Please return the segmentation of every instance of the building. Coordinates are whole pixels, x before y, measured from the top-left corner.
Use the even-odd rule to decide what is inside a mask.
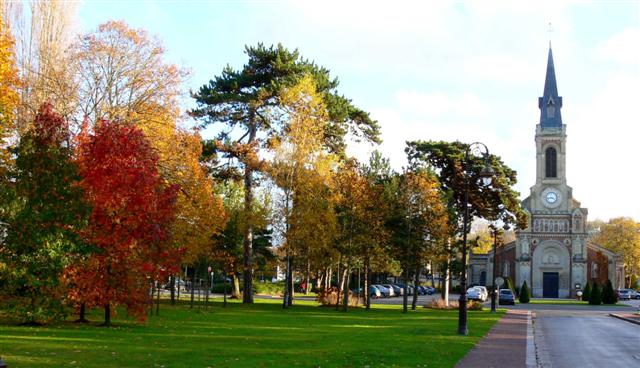
[[[622,285],[624,279],[622,257],[590,241],[587,231],[587,210],[573,197],[572,190],[566,181],[567,127],[563,122],[561,112],[563,101],[558,92],[551,46],[549,50],[543,96],[539,98],[540,120],[536,127],[535,139],[536,149],[536,182],[530,189],[530,194],[521,204],[529,216],[528,228],[517,231],[516,240],[499,247],[495,254],[472,254],[469,264],[469,274],[470,284],[490,285],[494,261],[496,265],[496,276],[512,278],[515,286],[521,286],[525,280],[530,288],[533,297],[560,298],[574,297],[576,292],[584,287],[587,281],[595,280],[602,286],[609,278],[615,287]]]

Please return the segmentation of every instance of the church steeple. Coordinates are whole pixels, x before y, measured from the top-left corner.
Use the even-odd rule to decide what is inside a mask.
[[[540,124],[542,128],[558,128],[562,127],[561,109],[562,105],[562,97],[558,96],[558,93],[551,45],[549,45],[549,49],[547,67],[544,88],[543,97],[539,97],[539,107],[541,112],[540,119]]]

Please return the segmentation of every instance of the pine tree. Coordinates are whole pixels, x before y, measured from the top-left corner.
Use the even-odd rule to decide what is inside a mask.
[[[589,300],[589,304],[594,305],[598,305],[602,304],[602,295],[600,287],[599,287],[595,281],[594,281],[592,290],[590,296]]]
[[[603,290],[602,299],[603,304],[616,304],[618,300],[610,280],[607,280],[607,284]]]
[[[591,287],[589,282],[588,281],[583,291],[582,297],[582,301],[589,301],[591,293]]]

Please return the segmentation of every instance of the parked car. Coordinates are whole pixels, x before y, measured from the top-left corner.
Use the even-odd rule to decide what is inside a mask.
[[[478,301],[482,301],[483,296],[482,291],[480,288],[476,287],[472,287],[468,289],[467,290],[467,299],[470,300]]]
[[[414,292],[414,287],[410,285],[408,285],[406,289],[407,289],[407,295],[412,296]]]
[[[619,300],[630,300],[632,296],[631,291],[630,289],[619,289],[615,291]]]
[[[476,286],[476,288],[480,289],[481,293],[481,301],[483,302],[487,300],[489,296],[487,288],[484,286]]]
[[[392,284],[397,287],[399,291],[398,295],[402,296],[404,293],[405,287],[404,289],[404,284]]]
[[[431,295],[435,293],[436,291],[434,287],[428,286],[423,287],[426,289],[427,295]]]
[[[418,291],[418,295],[427,295],[427,290],[424,286],[420,285],[419,284],[417,291]]]
[[[381,297],[382,295],[382,294],[378,288],[372,285],[370,285],[369,288],[369,296],[372,298],[376,299]]]
[[[498,297],[499,295],[498,301],[499,305],[506,304],[515,305],[515,297],[513,293],[510,289],[500,289],[499,292]]]
[[[395,296],[400,296],[401,294],[400,289],[398,286],[390,284],[384,284],[383,286],[387,287],[390,291],[390,296],[394,297]]]
[[[380,291],[381,295],[381,296],[386,298],[390,297],[390,290],[386,287],[382,285],[376,284],[378,285],[372,285],[375,287]]]
[[[640,292],[639,294],[636,290],[630,289],[629,288],[630,294],[630,298],[633,299],[640,299]]]

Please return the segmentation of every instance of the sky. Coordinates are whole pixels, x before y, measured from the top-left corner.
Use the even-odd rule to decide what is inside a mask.
[[[339,91],[380,122],[383,142],[378,148],[363,144],[350,144],[349,153],[365,161],[372,149],[379,149],[398,170],[406,163],[404,148],[407,140],[481,141],[519,174],[516,189],[524,200],[535,181],[535,125],[539,122],[538,97],[542,96],[549,43],[552,43],[559,93],[563,98],[562,116],[567,128],[567,179],[575,198],[588,208],[590,220],[627,216],[640,220],[640,1],[398,1],[394,2],[364,1],[96,1],[86,0],[78,5],[79,26],[82,31],[90,31],[109,19],[122,19],[134,27],[143,28],[162,39],[170,61],[190,69],[192,73],[185,89],[196,89],[220,73],[226,64],[239,69],[245,63],[244,45],[280,43],[327,68],[340,80]],[[187,98],[185,108],[194,107]]]

